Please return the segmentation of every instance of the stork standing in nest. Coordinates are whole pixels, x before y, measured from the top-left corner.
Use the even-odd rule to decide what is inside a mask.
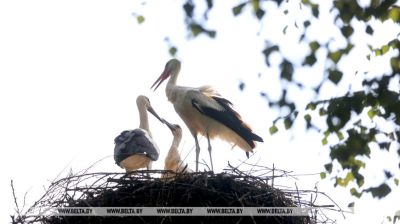
[[[165,165],[164,170],[167,170],[172,171],[176,174],[171,173],[167,173],[162,175],[163,178],[168,178],[173,176],[178,173],[189,173],[193,172],[189,167],[188,169],[188,165],[183,163],[183,162],[178,151],[178,148],[180,144],[182,137],[182,130],[180,126],[175,124],[170,124],[166,122],[167,125],[170,129],[173,135],[173,140],[169,151],[166,158],[165,159]]]
[[[158,116],[152,107],[149,100],[146,96],[141,95],[137,97],[136,101],[139,113],[140,121],[139,128],[132,130],[123,131],[121,134],[114,139],[115,146],[114,151],[114,157],[116,164],[123,168],[128,172],[143,168],[151,169],[152,162],[157,160],[159,156],[159,149],[153,139],[149,128],[148,116],[147,111],[153,115],[164,124],[166,121]]]
[[[196,173],[198,170],[198,164],[200,149],[197,136],[199,134],[207,137],[211,166],[213,171],[213,164],[212,160],[210,139],[217,137],[238,146],[246,152],[247,158],[255,147],[255,141],[264,142],[261,137],[253,133],[251,128],[243,121],[241,117],[232,107],[232,103],[224,98],[209,86],[204,86],[197,88],[179,86],[176,84],[178,75],[180,71],[181,65],[180,61],[172,58],[166,65],[164,70],[161,75],[152,86],[151,88],[155,87],[154,91],[158,88],[163,81],[169,78],[166,88],[166,95],[169,101],[173,104],[176,111],[185,123],[194,138],[196,147]]]

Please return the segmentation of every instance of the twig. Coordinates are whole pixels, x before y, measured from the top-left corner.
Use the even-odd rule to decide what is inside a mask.
[[[21,212],[18,205],[17,198],[14,187],[13,181],[12,179],[10,184],[11,184],[12,193],[14,200],[14,202],[16,207],[15,209],[18,216],[19,217],[21,217]]]

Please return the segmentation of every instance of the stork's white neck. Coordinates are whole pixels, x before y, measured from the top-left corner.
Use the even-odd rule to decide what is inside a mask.
[[[150,136],[151,134],[149,128],[149,126],[147,110],[144,106],[138,106],[138,108],[140,120],[139,128],[146,130],[149,134]]]
[[[180,134],[176,135],[174,135],[173,141],[171,147],[171,148],[174,147],[177,149],[181,141],[182,137],[182,135]]]
[[[182,135],[174,135],[174,137],[169,151],[167,156],[165,160],[167,169],[172,169],[175,167],[171,167],[177,165],[181,160],[178,150],[179,145],[182,137]]]
[[[166,92],[167,97],[169,101],[174,102],[176,97],[175,94],[176,94],[175,91],[176,91],[178,86],[176,85],[178,76],[179,75],[179,71],[173,70],[172,72],[171,70],[171,75],[169,79],[165,90]]]

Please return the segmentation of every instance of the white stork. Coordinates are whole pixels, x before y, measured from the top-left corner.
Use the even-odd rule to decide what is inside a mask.
[[[152,169],[151,168],[152,161],[156,161],[159,156],[159,150],[156,144],[153,140],[149,129],[149,125],[147,111],[148,111],[152,114],[163,123],[167,122],[164,119],[160,118],[151,106],[149,99],[145,96],[142,95],[138,96],[136,101],[139,113],[140,121],[139,128],[132,130],[123,131],[121,134],[114,139],[115,146],[114,151],[114,157],[115,161],[120,167],[124,168],[128,172],[142,168]]]
[[[170,77],[166,87],[166,95],[169,101],[173,104],[176,111],[188,127],[195,140],[196,150],[196,173],[198,170],[198,162],[200,149],[197,136],[199,134],[207,137],[208,143],[208,148],[212,171],[213,165],[211,154],[211,148],[210,139],[217,137],[238,146],[245,151],[247,156],[255,147],[255,141],[264,142],[261,137],[253,133],[251,128],[244,122],[239,114],[231,107],[232,103],[218,94],[215,90],[208,86],[204,86],[196,88],[180,86],[176,85],[178,75],[180,70],[181,64],[177,59],[171,59],[166,65],[164,70],[160,76],[150,88],[154,88],[154,92],[158,88],[163,81]]]
[[[164,170],[168,170],[173,171],[176,173],[189,173],[194,172],[189,168],[188,168],[187,164],[184,164],[182,160],[178,151],[178,148],[182,138],[182,130],[180,126],[175,124],[170,124],[166,122],[167,125],[170,129],[173,135],[173,140],[169,151],[166,158],[165,159],[165,163]],[[162,176],[163,178],[167,178],[173,176],[173,174],[167,173]]]

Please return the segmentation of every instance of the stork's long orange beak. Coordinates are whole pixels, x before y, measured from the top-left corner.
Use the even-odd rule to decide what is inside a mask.
[[[150,89],[152,89],[155,85],[154,91],[160,86],[163,81],[167,79],[170,75],[171,71],[170,71],[166,69],[165,69],[158,79],[157,79],[151,87]]]

